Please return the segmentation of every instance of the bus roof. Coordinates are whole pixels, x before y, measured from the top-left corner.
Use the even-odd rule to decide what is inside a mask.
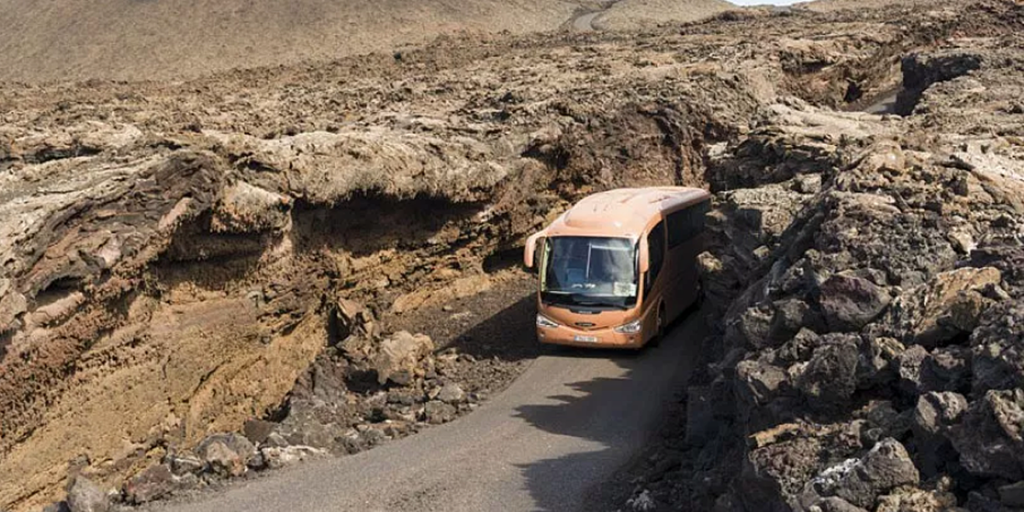
[[[547,236],[615,236],[630,237],[639,236],[653,218],[664,212],[699,202],[710,197],[709,193],[703,189],[684,187],[652,187],[615,189],[594,194],[583,199],[553,222],[546,231]]]

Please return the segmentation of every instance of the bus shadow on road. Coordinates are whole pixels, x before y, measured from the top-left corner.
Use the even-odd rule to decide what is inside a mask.
[[[556,449],[565,452],[556,457],[518,466],[538,511],[615,510],[622,507],[624,503],[610,503],[613,493],[607,488],[616,473],[641,453],[664,419],[671,401],[682,399],[704,332],[700,312],[692,312],[676,326],[662,345],[634,352],[565,349],[557,351],[554,357],[597,358],[610,360],[621,370],[615,377],[601,377],[567,384],[568,392],[547,397],[550,403],[525,405],[517,408],[517,415],[533,427],[553,434],[575,438],[558,442]]]

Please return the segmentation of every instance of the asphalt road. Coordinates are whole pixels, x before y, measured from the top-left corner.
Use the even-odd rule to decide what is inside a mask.
[[[354,455],[311,462],[232,486],[218,493],[208,493],[191,501],[164,505],[157,510],[180,512],[391,511],[581,511],[585,498],[590,497],[587,508],[593,510],[593,495],[641,450],[660,422],[665,404],[682,388],[691,371],[702,333],[700,316],[695,312],[678,324],[661,346],[636,353],[598,352],[567,349],[538,358],[509,388],[460,420]]]

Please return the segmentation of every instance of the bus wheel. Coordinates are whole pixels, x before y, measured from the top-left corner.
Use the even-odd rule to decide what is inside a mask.
[[[666,323],[666,318],[664,304],[661,304],[658,309],[656,326],[657,330],[650,344],[655,347],[659,346],[665,337]]]

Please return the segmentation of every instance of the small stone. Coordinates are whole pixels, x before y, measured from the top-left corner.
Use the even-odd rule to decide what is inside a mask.
[[[249,463],[256,454],[255,448],[249,440],[243,436],[232,433],[226,434],[215,434],[202,441],[196,449],[197,454],[204,461],[211,472],[224,476],[240,476],[246,472]]]
[[[821,189],[822,183],[821,174],[802,174],[796,176],[794,179],[794,190],[800,193],[807,194],[817,194]]]
[[[454,403],[463,401],[465,394],[461,387],[454,383],[448,383],[441,388],[436,397],[436,399],[446,403]]]
[[[423,395],[421,391],[409,388],[396,388],[388,391],[387,396],[387,403],[403,405],[413,405],[422,399]]]
[[[425,404],[424,411],[424,417],[427,422],[433,424],[439,424],[448,422],[455,418],[457,410],[451,405],[438,400],[431,400]]]
[[[174,474],[179,476],[187,474],[198,474],[204,467],[204,463],[199,459],[195,457],[184,455],[169,455],[164,459]]]
[[[198,483],[198,479],[193,474],[187,474],[183,477],[176,476],[167,465],[160,464],[148,468],[126,482],[123,488],[123,493],[127,501],[131,504],[138,505],[164,498],[179,490],[185,489]]]
[[[106,512],[111,509],[111,505],[108,495],[95,484],[87,478],[82,476],[77,476],[73,481],[68,492],[67,504],[70,512]]]
[[[811,507],[810,510],[812,510],[816,507],[821,512],[867,512],[866,509],[856,506],[841,498],[835,497],[829,497],[822,500]]]
[[[645,488],[643,491],[626,501],[626,505],[629,509],[635,512],[648,512],[656,510],[657,505],[650,491]]]
[[[263,445],[269,447],[282,448],[290,445],[285,437],[280,434],[276,432],[272,432],[272,433],[268,435]]]
[[[259,450],[263,458],[264,466],[269,469],[277,469],[293,465],[306,460],[323,456],[327,453],[323,450],[307,446],[297,445],[298,446],[275,447],[264,447]]]

